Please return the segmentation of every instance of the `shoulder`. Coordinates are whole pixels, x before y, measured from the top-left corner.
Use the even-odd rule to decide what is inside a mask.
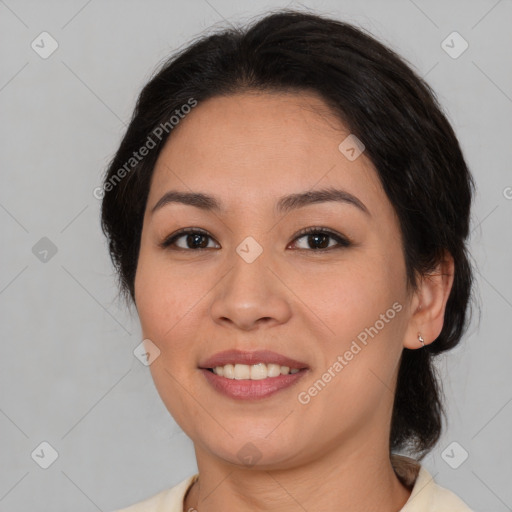
[[[453,492],[439,485],[434,483],[434,490],[432,498],[432,510],[435,510],[439,512],[473,512],[465,502]]]
[[[171,488],[162,491],[144,500],[122,509],[117,509],[111,512],[183,512],[183,499],[187,491],[196,479],[198,475],[196,474],[186,478]]]
[[[450,490],[437,484],[427,469],[418,462],[411,458],[393,454],[391,459],[395,471],[404,484],[411,488],[411,495],[403,507],[399,512],[473,512],[463,500]]]

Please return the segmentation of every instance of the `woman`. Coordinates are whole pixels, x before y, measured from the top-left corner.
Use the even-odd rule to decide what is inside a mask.
[[[174,487],[122,510],[126,512],[256,510],[457,512],[471,510],[454,493],[437,485],[419,461],[435,446],[441,434],[443,405],[432,362],[435,356],[458,345],[467,324],[472,275],[465,247],[474,185],[456,137],[429,88],[397,55],[354,26],[312,14],[285,10],[267,16],[245,30],[231,30],[201,38],[165,64],[142,90],[129,128],[105,176],[101,219],[124,297],[136,305],[144,337],[145,355],[158,392],[170,413],[193,442],[199,471]]]

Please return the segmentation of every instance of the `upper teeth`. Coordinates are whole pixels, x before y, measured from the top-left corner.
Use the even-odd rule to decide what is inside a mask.
[[[276,377],[280,375],[286,375],[290,373],[296,373],[300,370],[296,368],[290,370],[290,368],[286,366],[281,366],[277,364],[271,364],[259,363],[254,365],[236,364],[229,364],[222,366],[218,366],[212,369],[215,374],[231,379],[244,380],[260,380],[269,377]]]

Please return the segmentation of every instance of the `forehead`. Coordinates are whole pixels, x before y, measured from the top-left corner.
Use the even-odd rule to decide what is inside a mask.
[[[341,187],[357,196],[365,203],[385,199],[375,170],[364,154],[350,162],[338,147],[351,133],[319,97],[312,93],[263,93],[259,92],[215,97],[198,104],[173,130],[159,156],[153,175],[148,207],[168,188],[210,193],[231,198],[233,202],[259,202],[265,197],[281,197],[285,192],[291,193],[332,186]]]

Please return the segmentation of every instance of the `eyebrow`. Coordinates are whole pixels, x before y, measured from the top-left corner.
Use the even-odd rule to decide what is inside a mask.
[[[284,213],[310,205],[325,202],[338,202],[355,206],[366,214],[371,216],[369,211],[362,201],[352,194],[342,189],[328,188],[316,190],[282,196],[276,203],[275,207],[276,213]],[[207,211],[214,211],[219,213],[223,211],[221,201],[215,197],[207,194],[196,192],[185,192],[172,190],[165,193],[151,209],[151,214],[168,204],[175,203],[189,205]]]

